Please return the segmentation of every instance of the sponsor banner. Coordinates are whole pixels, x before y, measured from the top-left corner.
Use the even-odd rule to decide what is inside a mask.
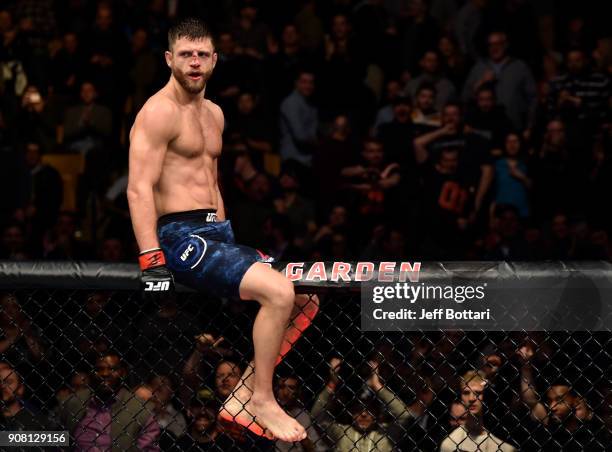
[[[295,262],[271,264],[280,270],[291,282],[306,284],[336,283],[342,285],[349,283],[359,283],[373,280],[382,282],[407,281],[418,282],[421,265],[421,262],[320,262]]]

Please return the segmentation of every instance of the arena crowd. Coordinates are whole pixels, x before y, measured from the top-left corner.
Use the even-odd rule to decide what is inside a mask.
[[[223,108],[226,126],[219,170],[224,201],[238,241],[262,250],[279,260],[611,260],[612,215],[606,205],[612,190],[612,119],[611,112],[612,38],[602,2],[503,0],[389,0],[195,1],[0,0],[0,188],[0,259],[99,260],[106,262],[136,262],[137,253],[126,202],[128,135],[135,116],[149,96],[165,84],[170,74],[164,62],[168,27],[177,16],[203,17],[215,31],[218,62],[205,94]],[[329,335],[325,356],[309,355],[306,363],[281,368],[275,390],[284,407],[308,427],[308,440],[294,445],[269,442],[216,419],[218,405],[235,387],[250,350],[240,331],[250,309],[227,301],[222,314],[199,303],[165,299],[143,311],[123,305],[128,295],[97,292],[57,297],[38,314],[46,300],[40,294],[4,294],[1,299],[0,374],[2,381],[2,429],[46,430],[63,428],[73,431],[78,450],[135,444],[145,450],[361,450],[479,450],[605,450],[612,428],[612,383],[600,374],[610,368],[609,337],[558,336],[542,334],[504,335],[443,332],[363,340],[362,362],[356,365],[341,340],[347,317],[315,321],[312,330]],[[316,333],[310,330],[305,343],[314,348]],[[236,323],[228,332],[219,324]]]

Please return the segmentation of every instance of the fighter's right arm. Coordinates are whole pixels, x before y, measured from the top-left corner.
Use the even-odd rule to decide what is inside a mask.
[[[154,188],[160,178],[163,164],[169,143],[176,137],[176,120],[178,113],[175,105],[160,99],[155,102],[149,101],[138,114],[130,136],[129,169],[127,195],[134,233],[141,252],[159,247],[156,226],[158,216],[154,200]]]

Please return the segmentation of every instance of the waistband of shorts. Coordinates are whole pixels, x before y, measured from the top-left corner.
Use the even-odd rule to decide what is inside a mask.
[[[170,223],[185,221],[193,221],[205,223],[212,223],[217,221],[216,209],[198,209],[196,210],[176,212],[163,215],[158,218],[158,226],[163,226]]]

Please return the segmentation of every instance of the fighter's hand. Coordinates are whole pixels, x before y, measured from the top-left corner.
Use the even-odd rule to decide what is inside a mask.
[[[156,293],[165,294],[174,291],[174,281],[172,273],[166,266],[166,262],[164,254],[161,249],[157,248],[140,253],[139,260],[140,267],[142,272],[141,277],[142,289],[145,294],[151,294]]]

